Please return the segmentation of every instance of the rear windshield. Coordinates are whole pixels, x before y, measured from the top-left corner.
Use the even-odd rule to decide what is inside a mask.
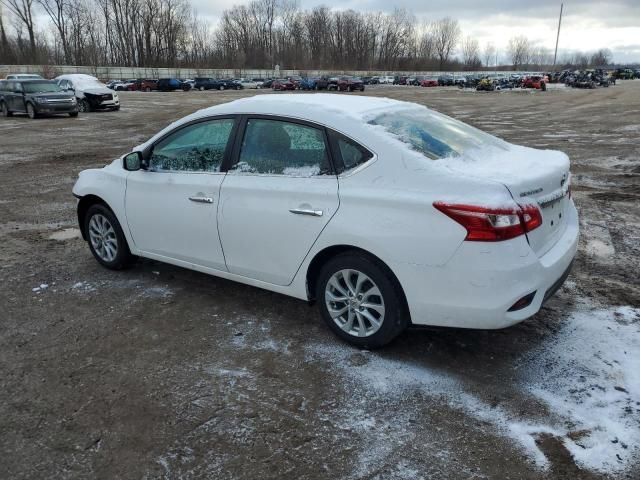
[[[28,82],[23,82],[22,85],[23,91],[27,93],[41,93],[60,92],[61,89],[57,83],[52,81],[43,81],[41,82],[32,81]]]
[[[426,109],[417,109],[397,112],[397,111],[384,113],[369,121],[369,124],[381,126],[413,149],[432,159],[463,155],[468,150],[491,146],[508,150],[508,146],[504,141],[471,126],[442,114]]]

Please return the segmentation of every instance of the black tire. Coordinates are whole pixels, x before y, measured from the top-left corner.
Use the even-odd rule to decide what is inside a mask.
[[[225,89],[224,85],[220,85],[218,88],[219,91],[223,91]]]
[[[37,118],[38,115],[36,110],[32,103],[28,102],[26,105],[27,114],[31,120]]]
[[[146,87],[145,90],[147,92],[151,92],[151,88],[150,87]]]
[[[115,270],[120,270],[128,267],[135,263],[136,257],[131,254],[129,247],[121,227],[117,219],[111,210],[104,205],[98,203],[90,206],[87,210],[84,220],[84,231],[85,231],[90,250],[96,260],[102,265],[107,268]],[[100,256],[96,251],[90,238],[89,225],[91,218],[96,215],[101,215],[107,219],[113,228],[117,244],[117,252],[112,261],[107,261]]]
[[[0,102],[0,110],[2,111],[2,115],[6,117],[10,117],[13,116],[13,112],[11,112],[8,108],[7,104],[3,101],[4,102]]]
[[[79,113],[78,115],[78,112],[69,112],[69,116],[72,117],[78,117]]]
[[[78,103],[78,107],[79,111],[84,113],[92,111],[91,110],[91,108],[87,100],[85,99],[81,99]]]
[[[114,111],[118,111],[120,110],[120,106],[119,105],[113,108]]]
[[[329,260],[321,269],[318,278],[315,295],[321,315],[330,329],[342,339],[358,347],[371,349],[383,347],[393,340],[408,327],[410,320],[401,288],[392,272],[382,263],[365,253],[357,251],[349,251],[338,255]],[[339,271],[345,269],[356,270],[366,275],[373,281],[380,291],[384,304],[385,311],[382,323],[378,330],[369,336],[363,337],[353,335],[340,328],[332,318],[327,307],[325,299],[325,292],[327,284],[333,275]]]

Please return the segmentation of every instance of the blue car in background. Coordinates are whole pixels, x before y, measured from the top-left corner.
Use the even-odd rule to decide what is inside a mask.
[[[300,89],[305,90],[327,90],[329,81],[328,77],[316,77],[314,78],[303,78],[300,82]]]

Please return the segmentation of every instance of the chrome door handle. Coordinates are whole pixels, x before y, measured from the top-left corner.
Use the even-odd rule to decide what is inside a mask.
[[[203,203],[212,204],[214,200],[210,197],[191,196],[190,198],[189,196],[189,200],[198,203]]]
[[[320,217],[323,215],[323,211],[321,210],[305,209],[290,209],[289,211],[294,214],[305,215]]]

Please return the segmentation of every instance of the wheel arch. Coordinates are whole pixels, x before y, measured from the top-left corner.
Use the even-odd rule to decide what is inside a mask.
[[[111,211],[115,213],[114,211],[105,200],[98,196],[93,194],[88,194],[80,198],[77,208],[77,214],[79,227],[83,238],[86,242],[87,238],[85,228],[85,223],[84,219],[87,212],[90,207],[95,204],[102,204]]]
[[[381,259],[365,249],[351,245],[342,244],[344,245],[335,245],[327,247],[317,252],[307,267],[306,277],[307,293],[308,299],[310,303],[316,302],[315,293],[318,277],[323,265],[332,258],[343,253],[350,252],[358,253],[371,259],[384,269],[388,271],[398,290],[407,315],[410,315],[408,304],[404,290],[399,280],[391,268]]]

